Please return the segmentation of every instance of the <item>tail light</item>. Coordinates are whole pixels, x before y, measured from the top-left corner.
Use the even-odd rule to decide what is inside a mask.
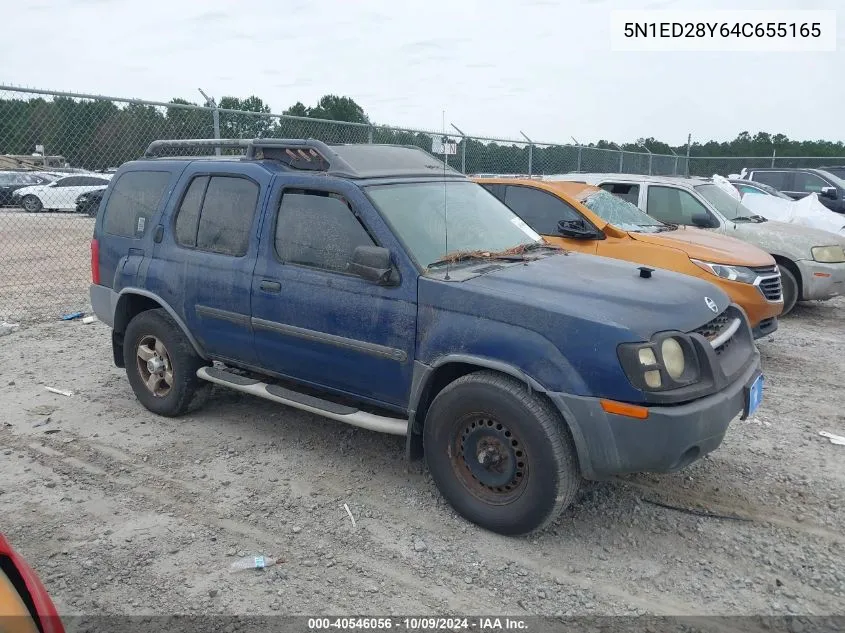
[[[100,275],[99,252],[99,245],[98,240],[95,238],[91,240],[90,250],[91,248],[91,269],[92,283],[98,285],[100,284]]]

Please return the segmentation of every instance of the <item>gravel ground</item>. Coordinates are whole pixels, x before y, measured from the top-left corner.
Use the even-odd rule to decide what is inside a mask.
[[[442,501],[422,464],[404,462],[402,439],[353,428],[226,390],[215,391],[203,410],[179,419],[159,418],[144,410],[133,396],[123,372],[112,365],[108,328],[74,321],[27,324],[0,339],[0,502],[3,532],[37,570],[63,614],[410,614],[685,614],[842,614],[845,595],[845,448],[817,435],[822,430],[845,435],[840,382],[845,368],[845,299],[799,306],[772,337],[760,342],[767,379],[764,404],[752,420],[734,421],[720,449],[678,474],[633,476],[589,485],[551,530],[523,539],[490,534],[461,519]],[[229,574],[228,567],[238,555],[265,554],[285,561],[273,569]],[[49,393],[46,386],[74,391],[70,397]],[[344,508],[346,503],[355,518],[355,528]]]

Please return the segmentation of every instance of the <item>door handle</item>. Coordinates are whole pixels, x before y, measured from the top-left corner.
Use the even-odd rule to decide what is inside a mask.
[[[280,292],[281,288],[281,283],[267,280],[262,280],[260,284],[260,289],[265,292],[274,293]]]

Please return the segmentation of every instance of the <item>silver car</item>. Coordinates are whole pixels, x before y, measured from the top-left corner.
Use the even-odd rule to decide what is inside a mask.
[[[618,174],[594,174],[575,173],[543,177],[549,180],[566,180],[593,184],[637,205],[643,211],[665,223],[691,226],[717,231],[748,242],[770,253],[778,264],[782,277],[785,314],[789,312],[798,300],[826,300],[845,293],[845,238],[825,231],[807,227],[767,220],[755,214],[709,179]]]

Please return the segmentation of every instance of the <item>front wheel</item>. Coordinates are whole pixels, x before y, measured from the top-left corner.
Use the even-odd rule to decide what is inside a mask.
[[[482,371],[461,377],[442,390],[432,403],[425,420],[423,438],[427,464],[438,489],[460,515],[482,527],[501,534],[516,535],[539,530],[551,523],[574,499],[581,482],[574,445],[564,422],[548,401],[528,391],[525,384],[493,372]]]
[[[21,204],[22,208],[27,212],[31,213],[35,213],[41,211],[43,207],[42,203],[38,197],[34,195],[27,195],[22,199]]]
[[[178,416],[189,410],[200,388],[205,386],[195,373],[205,363],[196,353],[187,337],[163,308],[141,312],[131,320],[125,332],[123,349],[125,367],[130,384],[138,400],[149,410],[162,416]]]
[[[798,299],[799,288],[797,280],[793,273],[783,265],[779,264],[778,266],[781,276],[782,287],[784,306],[783,310],[780,316],[784,316],[790,312],[794,307]]]

